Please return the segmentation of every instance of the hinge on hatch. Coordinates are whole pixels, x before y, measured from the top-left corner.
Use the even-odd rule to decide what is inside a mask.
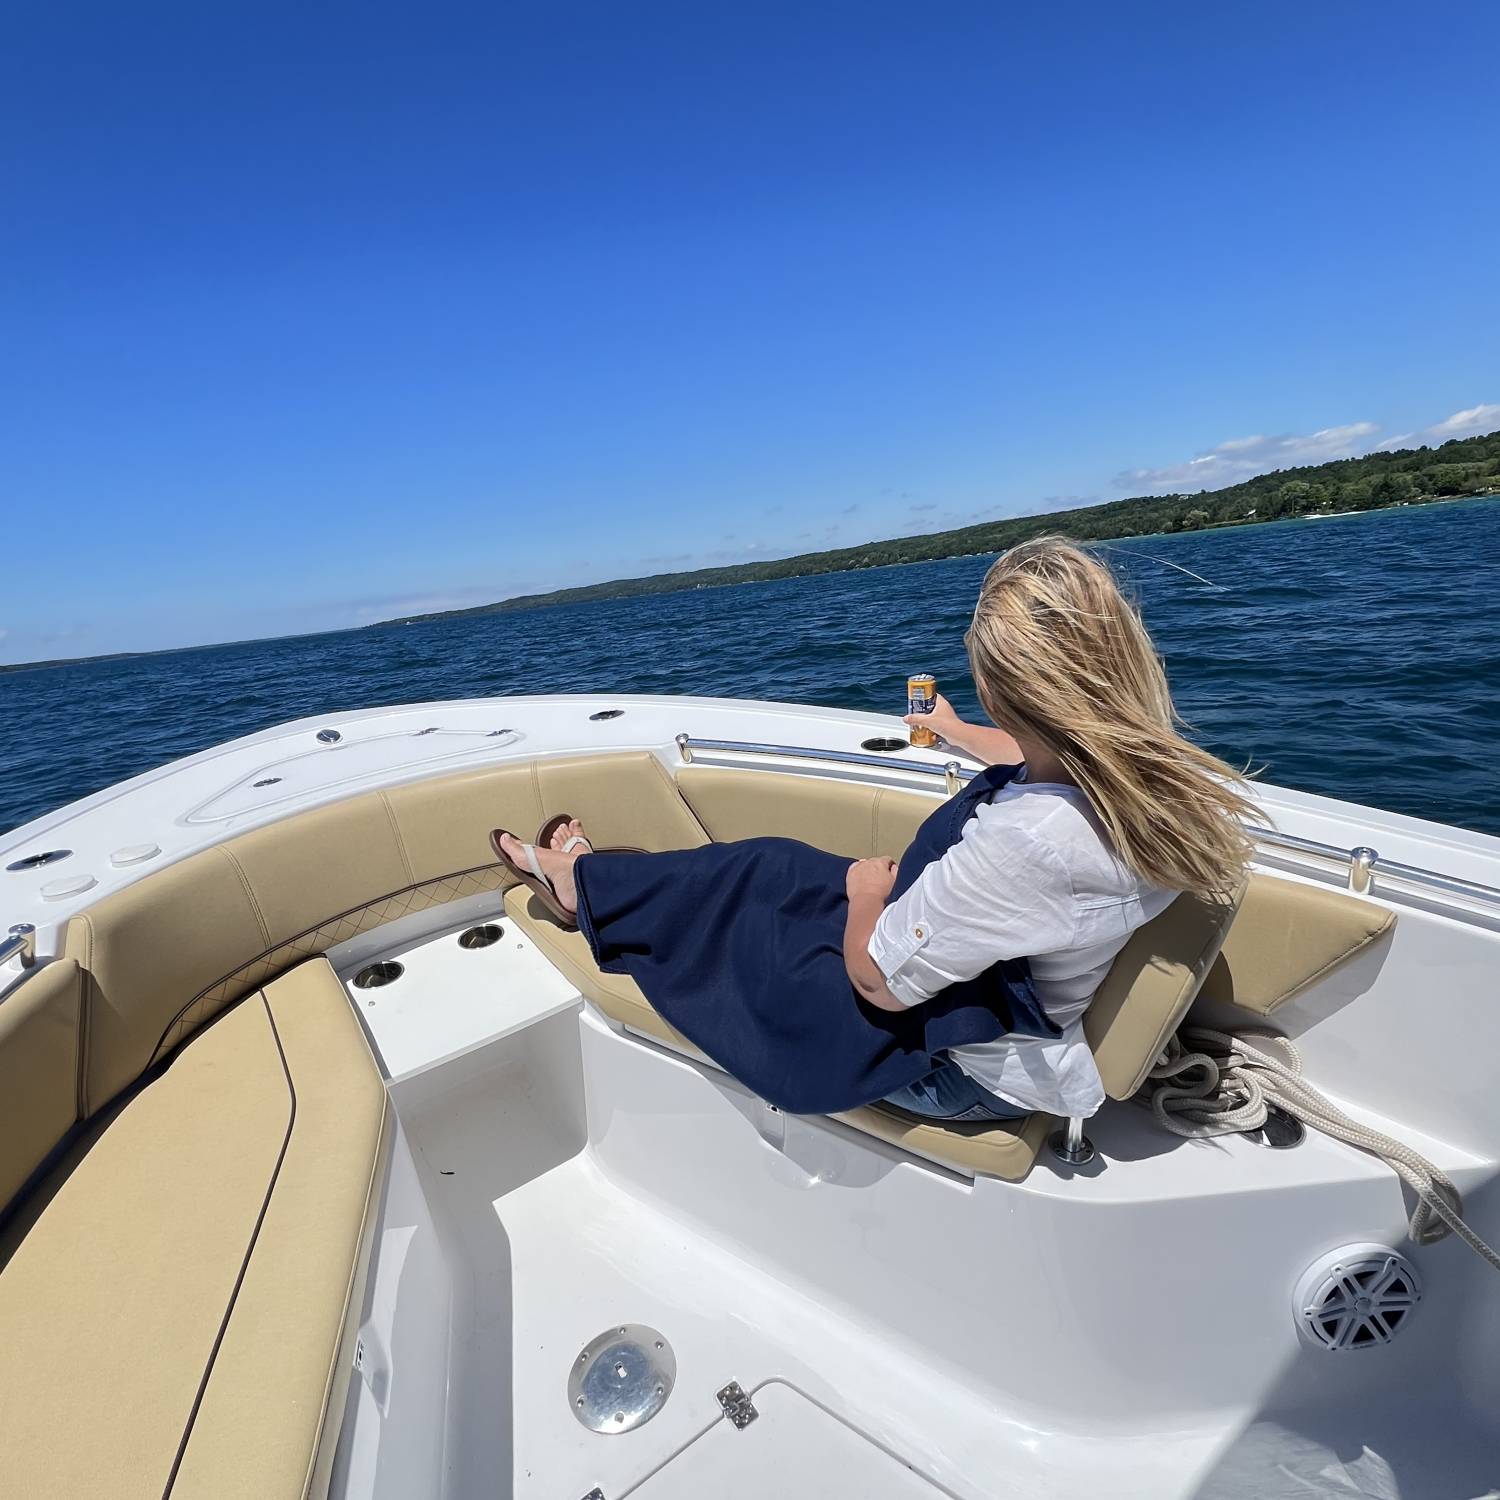
[[[717,1399],[724,1412],[737,1429],[742,1430],[757,1418],[758,1414],[750,1397],[737,1382],[732,1381],[717,1392]]]

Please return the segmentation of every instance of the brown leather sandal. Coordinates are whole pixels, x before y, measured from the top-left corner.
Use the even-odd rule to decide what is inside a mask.
[[[553,835],[558,828],[573,821],[573,814],[561,813],[545,820],[539,828],[534,843],[535,848],[550,848]],[[589,839],[581,835],[573,835],[559,852],[567,853],[572,851],[575,847],[582,846],[584,852],[594,852],[594,847]]]
[[[537,845],[522,843],[527,863],[524,867],[511,858],[503,849],[500,842],[502,836],[510,834],[509,830],[497,828],[491,831],[490,842],[499,859],[506,867],[530,891],[561,926],[575,931],[577,927],[576,916],[562,906],[551,883],[543,873],[537,858]]]

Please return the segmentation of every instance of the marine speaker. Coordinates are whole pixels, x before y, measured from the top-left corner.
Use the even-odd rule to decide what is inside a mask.
[[[1294,1314],[1301,1337],[1312,1345],[1333,1352],[1373,1348],[1390,1343],[1409,1320],[1422,1295],[1421,1281],[1411,1261],[1391,1248],[1373,1243],[1359,1243],[1337,1249],[1319,1258],[1301,1276],[1294,1295]]]

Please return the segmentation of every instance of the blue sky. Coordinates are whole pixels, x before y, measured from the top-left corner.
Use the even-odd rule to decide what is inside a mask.
[[[332,628],[575,582],[772,555],[1202,482],[1427,434],[1500,426],[1496,82],[1500,5],[1475,4],[1015,5],[995,0],[707,3],[288,6],[144,3],[11,7],[0,46],[0,500],[8,546],[0,606],[0,661]]]

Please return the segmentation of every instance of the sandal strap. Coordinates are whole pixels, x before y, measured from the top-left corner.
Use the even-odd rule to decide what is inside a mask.
[[[593,847],[588,839],[581,835],[574,835],[567,840],[560,853],[570,853],[576,847],[580,847],[586,852],[593,852]]]
[[[541,881],[549,891],[554,889],[552,883],[542,870],[537,854],[536,846],[531,844],[523,844],[522,847],[528,864],[534,877]]]

